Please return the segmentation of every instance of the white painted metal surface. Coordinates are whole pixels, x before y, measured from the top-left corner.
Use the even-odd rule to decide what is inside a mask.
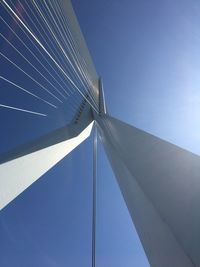
[[[8,204],[28,187],[45,173],[74,149],[80,144],[87,138],[88,138],[92,130],[93,122],[92,122],[77,136],[62,142],[58,143],[37,151],[17,158],[13,160],[7,162],[0,165],[0,210]]]
[[[134,127],[108,116],[105,116],[98,122],[102,130],[101,138],[115,173],[117,180],[125,201],[142,243],[147,256],[152,267],[189,267],[200,266],[200,161],[200,157],[192,153]]]

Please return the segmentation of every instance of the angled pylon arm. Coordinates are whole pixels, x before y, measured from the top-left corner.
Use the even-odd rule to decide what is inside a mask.
[[[82,131],[93,121],[93,118],[90,110],[87,105],[86,107],[79,118],[78,121],[76,119],[78,115],[76,115],[71,123],[61,128],[55,130],[45,135],[27,143],[28,144],[23,144],[1,155],[0,156],[0,164],[4,163],[17,158],[37,151],[45,148],[59,143],[77,136]]]
[[[75,120],[69,125],[59,129],[25,145],[22,145],[15,149],[5,154],[0,157],[0,210],[3,208],[33,183],[80,144],[90,135],[92,129],[93,121],[90,110],[86,108],[86,112],[82,116],[79,121]]]
[[[111,117],[104,115],[98,121],[101,139],[115,174],[121,191],[149,261],[151,267],[189,267],[200,266],[200,157],[194,154],[163,140]]]

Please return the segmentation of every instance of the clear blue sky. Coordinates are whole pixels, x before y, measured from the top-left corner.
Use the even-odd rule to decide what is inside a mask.
[[[200,95],[199,91],[200,85],[200,5],[197,1],[191,0],[174,1],[120,0],[111,1],[105,0],[72,0],[73,4],[98,73],[103,79],[107,105],[110,114],[129,123],[169,141],[199,154],[200,150]],[[0,266],[5,267],[65,267],[89,267],[91,260],[91,160],[92,141],[88,140],[51,170],[1,212],[0,217]],[[99,144],[98,155],[98,187],[97,242],[97,267],[145,267],[149,266],[108,163],[101,146]],[[46,122],[44,120],[16,113],[0,110],[0,117],[3,126],[0,135],[2,141],[0,148],[2,153],[16,144],[45,132],[45,129],[53,129],[64,124],[65,118],[59,114]],[[1,84],[0,95],[2,101],[14,104],[24,103],[22,98],[13,97],[11,91],[4,92],[5,84]],[[13,74],[11,70],[0,67],[0,73],[8,73]],[[1,44],[1,51],[6,52],[6,47]],[[26,99],[27,109],[31,103]]]

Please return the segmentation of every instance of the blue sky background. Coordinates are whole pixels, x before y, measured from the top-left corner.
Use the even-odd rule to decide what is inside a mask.
[[[72,2],[97,70],[98,74],[103,78],[106,101],[110,114],[131,124],[196,153],[200,153],[199,119],[200,115],[200,73],[200,5],[198,1],[190,0],[175,1],[119,0],[112,1],[104,0],[73,0]],[[58,266],[83,267],[90,266],[91,260],[91,217],[92,143],[91,138],[83,144],[4,209],[0,215],[0,266],[11,267],[41,267]],[[97,267],[149,267],[141,246],[102,148],[99,143],[98,154],[98,193],[97,236]],[[63,125],[65,121],[64,113],[52,113],[48,121],[19,113],[0,109],[0,117],[3,126],[0,133],[1,141],[0,151],[2,152],[49,130]],[[1,85],[1,100],[10,101],[14,104],[22,104],[30,106],[30,100],[15,97],[18,95]],[[7,73],[5,66],[1,60],[0,73]],[[9,70],[15,79],[19,78]]]

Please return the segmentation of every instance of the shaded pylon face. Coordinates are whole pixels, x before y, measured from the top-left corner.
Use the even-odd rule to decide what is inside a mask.
[[[200,237],[200,215],[198,202],[200,204],[200,157],[192,153],[136,128],[116,119],[105,115],[102,119],[98,120],[101,138],[115,174],[121,191],[134,224],[138,233],[151,266],[156,267],[167,267],[171,266],[178,267],[185,267],[200,266],[200,255],[199,251]]]

